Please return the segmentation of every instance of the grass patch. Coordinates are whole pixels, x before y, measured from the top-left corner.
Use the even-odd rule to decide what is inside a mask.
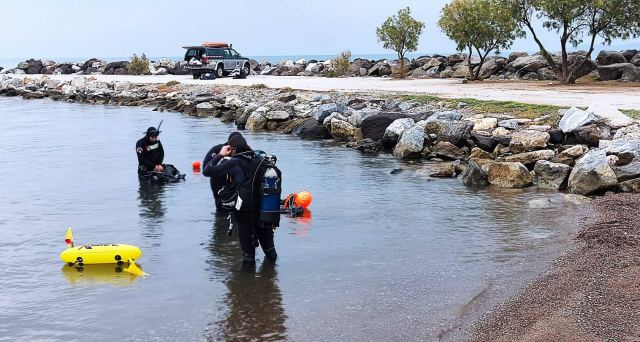
[[[469,98],[457,98],[453,99],[445,98],[429,95],[421,95],[415,96],[409,95],[402,98],[407,101],[414,101],[424,103],[445,102],[449,106],[455,108],[459,102],[463,102],[467,104],[467,108],[477,113],[488,113],[509,114],[519,118],[535,119],[549,114],[553,117],[558,115],[558,110],[565,107],[551,105],[529,104],[511,101],[480,100]]]
[[[621,110],[623,113],[630,117],[634,119],[640,119],[640,110]]]
[[[172,80],[167,82],[166,81],[165,86],[170,87],[180,84],[180,82],[176,80]]]
[[[256,84],[253,84],[249,86],[249,88],[254,89],[264,89],[268,87],[264,84],[260,83]]]

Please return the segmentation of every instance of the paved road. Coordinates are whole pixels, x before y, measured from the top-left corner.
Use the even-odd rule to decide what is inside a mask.
[[[435,95],[450,98],[474,98],[484,100],[492,100],[513,101],[537,104],[549,104],[563,106],[587,106],[592,102],[607,103],[621,109],[640,109],[640,87],[620,85],[610,86],[570,86],[550,85],[545,82],[514,82],[510,81],[461,84],[460,80],[446,79],[395,80],[383,78],[336,78],[288,76],[251,76],[246,79],[225,78],[213,80],[193,80],[190,75],[142,76],[97,75],[91,76],[104,81],[129,81],[133,83],[165,83],[171,80],[177,80],[184,84],[214,84],[247,86],[261,83],[273,88],[290,87],[296,89],[324,91],[330,90],[358,92],[385,92]],[[72,75],[49,76],[58,79],[70,79],[78,76]]]

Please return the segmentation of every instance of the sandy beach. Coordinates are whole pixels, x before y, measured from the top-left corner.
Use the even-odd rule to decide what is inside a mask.
[[[587,106],[592,103],[608,103],[620,109],[640,109],[640,88],[617,83],[615,86],[575,85],[571,86],[551,85],[545,82],[497,81],[462,84],[458,79],[430,79],[396,80],[385,78],[360,77],[342,78],[309,77],[299,76],[251,76],[246,79],[223,78],[214,80],[194,80],[191,75],[134,76],[124,75],[89,75],[79,77],[93,77],[104,82],[117,81],[145,84],[161,84],[174,80],[184,84],[230,85],[247,86],[263,84],[271,88],[280,88],[287,87],[300,90],[327,91],[331,90],[349,92],[386,92],[400,94],[412,94],[433,95],[448,98],[473,98],[483,100],[511,101],[534,104],[545,104],[561,106]],[[46,75],[57,80],[70,80],[79,75]],[[12,77],[26,78],[38,78],[44,75],[8,75]]]

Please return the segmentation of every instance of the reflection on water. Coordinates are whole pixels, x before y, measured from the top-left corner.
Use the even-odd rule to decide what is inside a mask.
[[[225,340],[244,341],[281,341],[286,339],[286,329],[285,325],[286,317],[281,293],[278,284],[276,267],[272,262],[264,261],[257,270],[244,270],[240,267],[241,261],[236,235],[228,236],[230,218],[228,213],[216,213],[212,230],[212,238],[209,243],[209,250],[211,254],[209,261],[209,269],[213,274],[212,280],[223,280],[228,290],[219,306],[222,318],[208,327],[206,334],[207,339],[213,341]]]
[[[73,285],[102,285],[123,286],[127,286],[134,282],[138,277],[130,273],[124,271],[123,266],[115,264],[101,264],[78,266],[65,264],[62,268],[62,272],[66,280]]]

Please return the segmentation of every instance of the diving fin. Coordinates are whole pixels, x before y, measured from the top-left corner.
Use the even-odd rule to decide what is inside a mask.
[[[142,276],[149,275],[149,274],[145,272],[137,266],[133,259],[129,259],[128,261],[129,263],[129,267],[125,268],[124,271],[136,276]]]

